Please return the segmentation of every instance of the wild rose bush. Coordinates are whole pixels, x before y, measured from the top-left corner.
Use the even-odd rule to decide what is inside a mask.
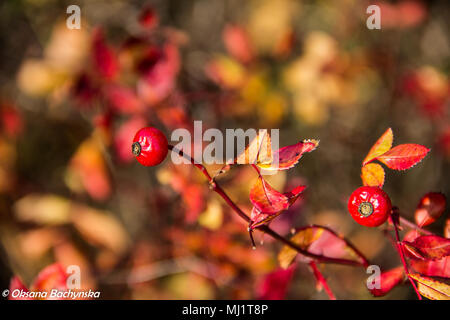
[[[381,32],[366,29],[366,2],[322,3],[283,1],[240,4],[173,2],[143,8],[124,3],[107,9],[94,3],[85,17],[82,4],[82,29],[67,30],[61,11],[47,11],[51,21],[42,30],[32,16],[26,19],[40,36],[41,46],[26,40],[22,55],[13,57],[15,67],[1,75],[7,89],[1,91],[0,124],[0,190],[4,211],[0,218],[2,254],[5,258],[1,278],[5,288],[38,291],[64,288],[65,266],[78,265],[81,270],[81,289],[100,289],[103,298],[136,299],[184,298],[355,299],[376,297],[448,299],[450,239],[446,205],[448,170],[450,160],[448,50],[445,45],[429,47],[430,42],[446,43],[442,4],[426,4],[419,1],[379,2],[383,15]],[[203,120],[204,128],[280,128],[280,164],[275,175],[260,175],[260,170],[271,169],[267,162],[236,166],[175,164],[168,159],[157,167],[141,167],[130,150],[136,131],[148,126],[160,129],[170,141],[171,131],[182,127],[192,132],[194,120]],[[393,206],[383,224],[372,229],[355,223],[346,206],[351,193],[360,186],[381,188],[389,195]],[[381,267],[381,288],[368,289],[369,265]]]

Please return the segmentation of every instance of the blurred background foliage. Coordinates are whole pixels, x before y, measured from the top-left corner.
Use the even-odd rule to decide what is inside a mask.
[[[303,263],[280,274],[276,258],[280,246],[257,233],[264,244],[252,251],[245,226],[216,195],[209,191],[203,177],[188,165],[173,165],[169,159],[156,168],[143,168],[133,159],[130,148],[135,131],[149,124],[167,133],[181,127],[192,129],[194,120],[202,120],[205,128],[280,128],[280,147],[309,138],[321,139],[319,149],[303,157],[296,168],[269,178],[270,183],[280,191],[302,183],[309,185],[303,199],[273,223],[273,228],[285,234],[293,227],[317,222],[349,237],[366,256],[386,270],[399,264],[394,248],[381,230],[359,227],[346,211],[346,201],[352,190],[361,185],[360,174],[361,162],[373,143],[389,127],[393,128],[396,144],[414,142],[432,148],[430,155],[411,172],[388,172],[385,189],[407,218],[412,219],[416,204],[427,191],[440,191],[449,196],[450,160],[449,83],[450,53],[448,1],[377,1],[381,9],[382,30],[369,30],[366,25],[368,1],[214,0],[107,1],[7,0],[0,3],[0,191],[1,287],[6,288],[13,273],[19,275],[27,285],[45,265],[55,262],[82,267],[82,287],[100,289],[104,298],[127,299],[230,299],[251,298],[325,299],[325,293],[316,290],[314,277]],[[320,267],[339,299],[364,299],[370,297],[365,285],[367,274],[361,269],[329,265]],[[248,190],[257,177],[251,169],[242,166],[219,178],[226,191],[249,214]],[[82,21],[81,30],[69,30],[65,25],[67,5],[80,5]],[[412,298],[414,293],[406,286],[395,289],[387,298]],[[440,219],[431,229],[441,234],[445,219]],[[214,172],[220,166],[208,166]]]

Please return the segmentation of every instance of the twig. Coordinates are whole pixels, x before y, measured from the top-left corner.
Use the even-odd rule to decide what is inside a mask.
[[[318,268],[315,262],[313,261],[312,260],[309,264],[311,267],[313,271],[313,273],[316,279],[324,289],[328,296],[329,296],[330,300],[336,300],[336,298],[329,286],[325,278]]]
[[[411,229],[412,229],[416,230],[424,234],[429,235],[433,235],[433,233],[420,227],[412,222],[400,216],[399,215],[399,219],[400,225],[404,225]]]
[[[293,242],[279,234],[266,225],[262,225],[262,226],[255,228],[297,251],[299,253],[303,255],[316,260],[322,263],[330,263],[355,266],[365,266],[366,264],[357,261],[346,259],[327,257],[322,255],[314,254],[302,248]],[[169,145],[169,150],[170,150],[190,161],[190,162],[202,172],[209,182],[210,189],[220,195],[223,199],[235,212],[240,217],[247,222],[250,223],[251,219],[234,203],[220,186],[210,175],[205,167],[201,164],[195,163],[195,160],[190,156],[177,149],[171,145]],[[364,262],[368,260],[364,258]]]
[[[413,288],[417,295],[420,301],[421,299],[422,301],[422,297],[419,292],[413,279],[411,278],[404,254],[402,242],[401,243],[396,218],[391,215],[390,218],[392,223],[394,227],[397,244],[397,250],[398,252],[406,274],[413,287]]]

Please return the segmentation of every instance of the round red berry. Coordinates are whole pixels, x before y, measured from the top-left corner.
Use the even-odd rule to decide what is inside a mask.
[[[159,130],[155,128],[151,127],[146,127],[139,130],[135,135],[132,146],[132,152],[136,158],[142,165],[147,166],[154,166],[160,164],[165,158],[168,152],[168,142],[164,134]]]
[[[364,186],[355,190],[351,195],[348,201],[348,209],[351,215],[356,222],[362,225],[370,227],[375,227],[384,223],[390,215],[392,207],[391,201],[389,197],[382,189],[375,187]]]

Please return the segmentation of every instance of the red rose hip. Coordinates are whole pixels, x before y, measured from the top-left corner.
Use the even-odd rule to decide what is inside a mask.
[[[364,226],[373,227],[379,226],[385,222],[391,213],[392,205],[389,197],[382,189],[375,187],[364,186],[355,190],[351,195],[348,201],[348,209],[351,215],[356,222]]]
[[[132,146],[132,153],[141,164],[145,166],[154,166],[160,164],[165,158],[168,152],[168,142],[166,138],[163,133],[159,130],[155,128],[151,127],[146,127],[139,130],[135,135]]]

